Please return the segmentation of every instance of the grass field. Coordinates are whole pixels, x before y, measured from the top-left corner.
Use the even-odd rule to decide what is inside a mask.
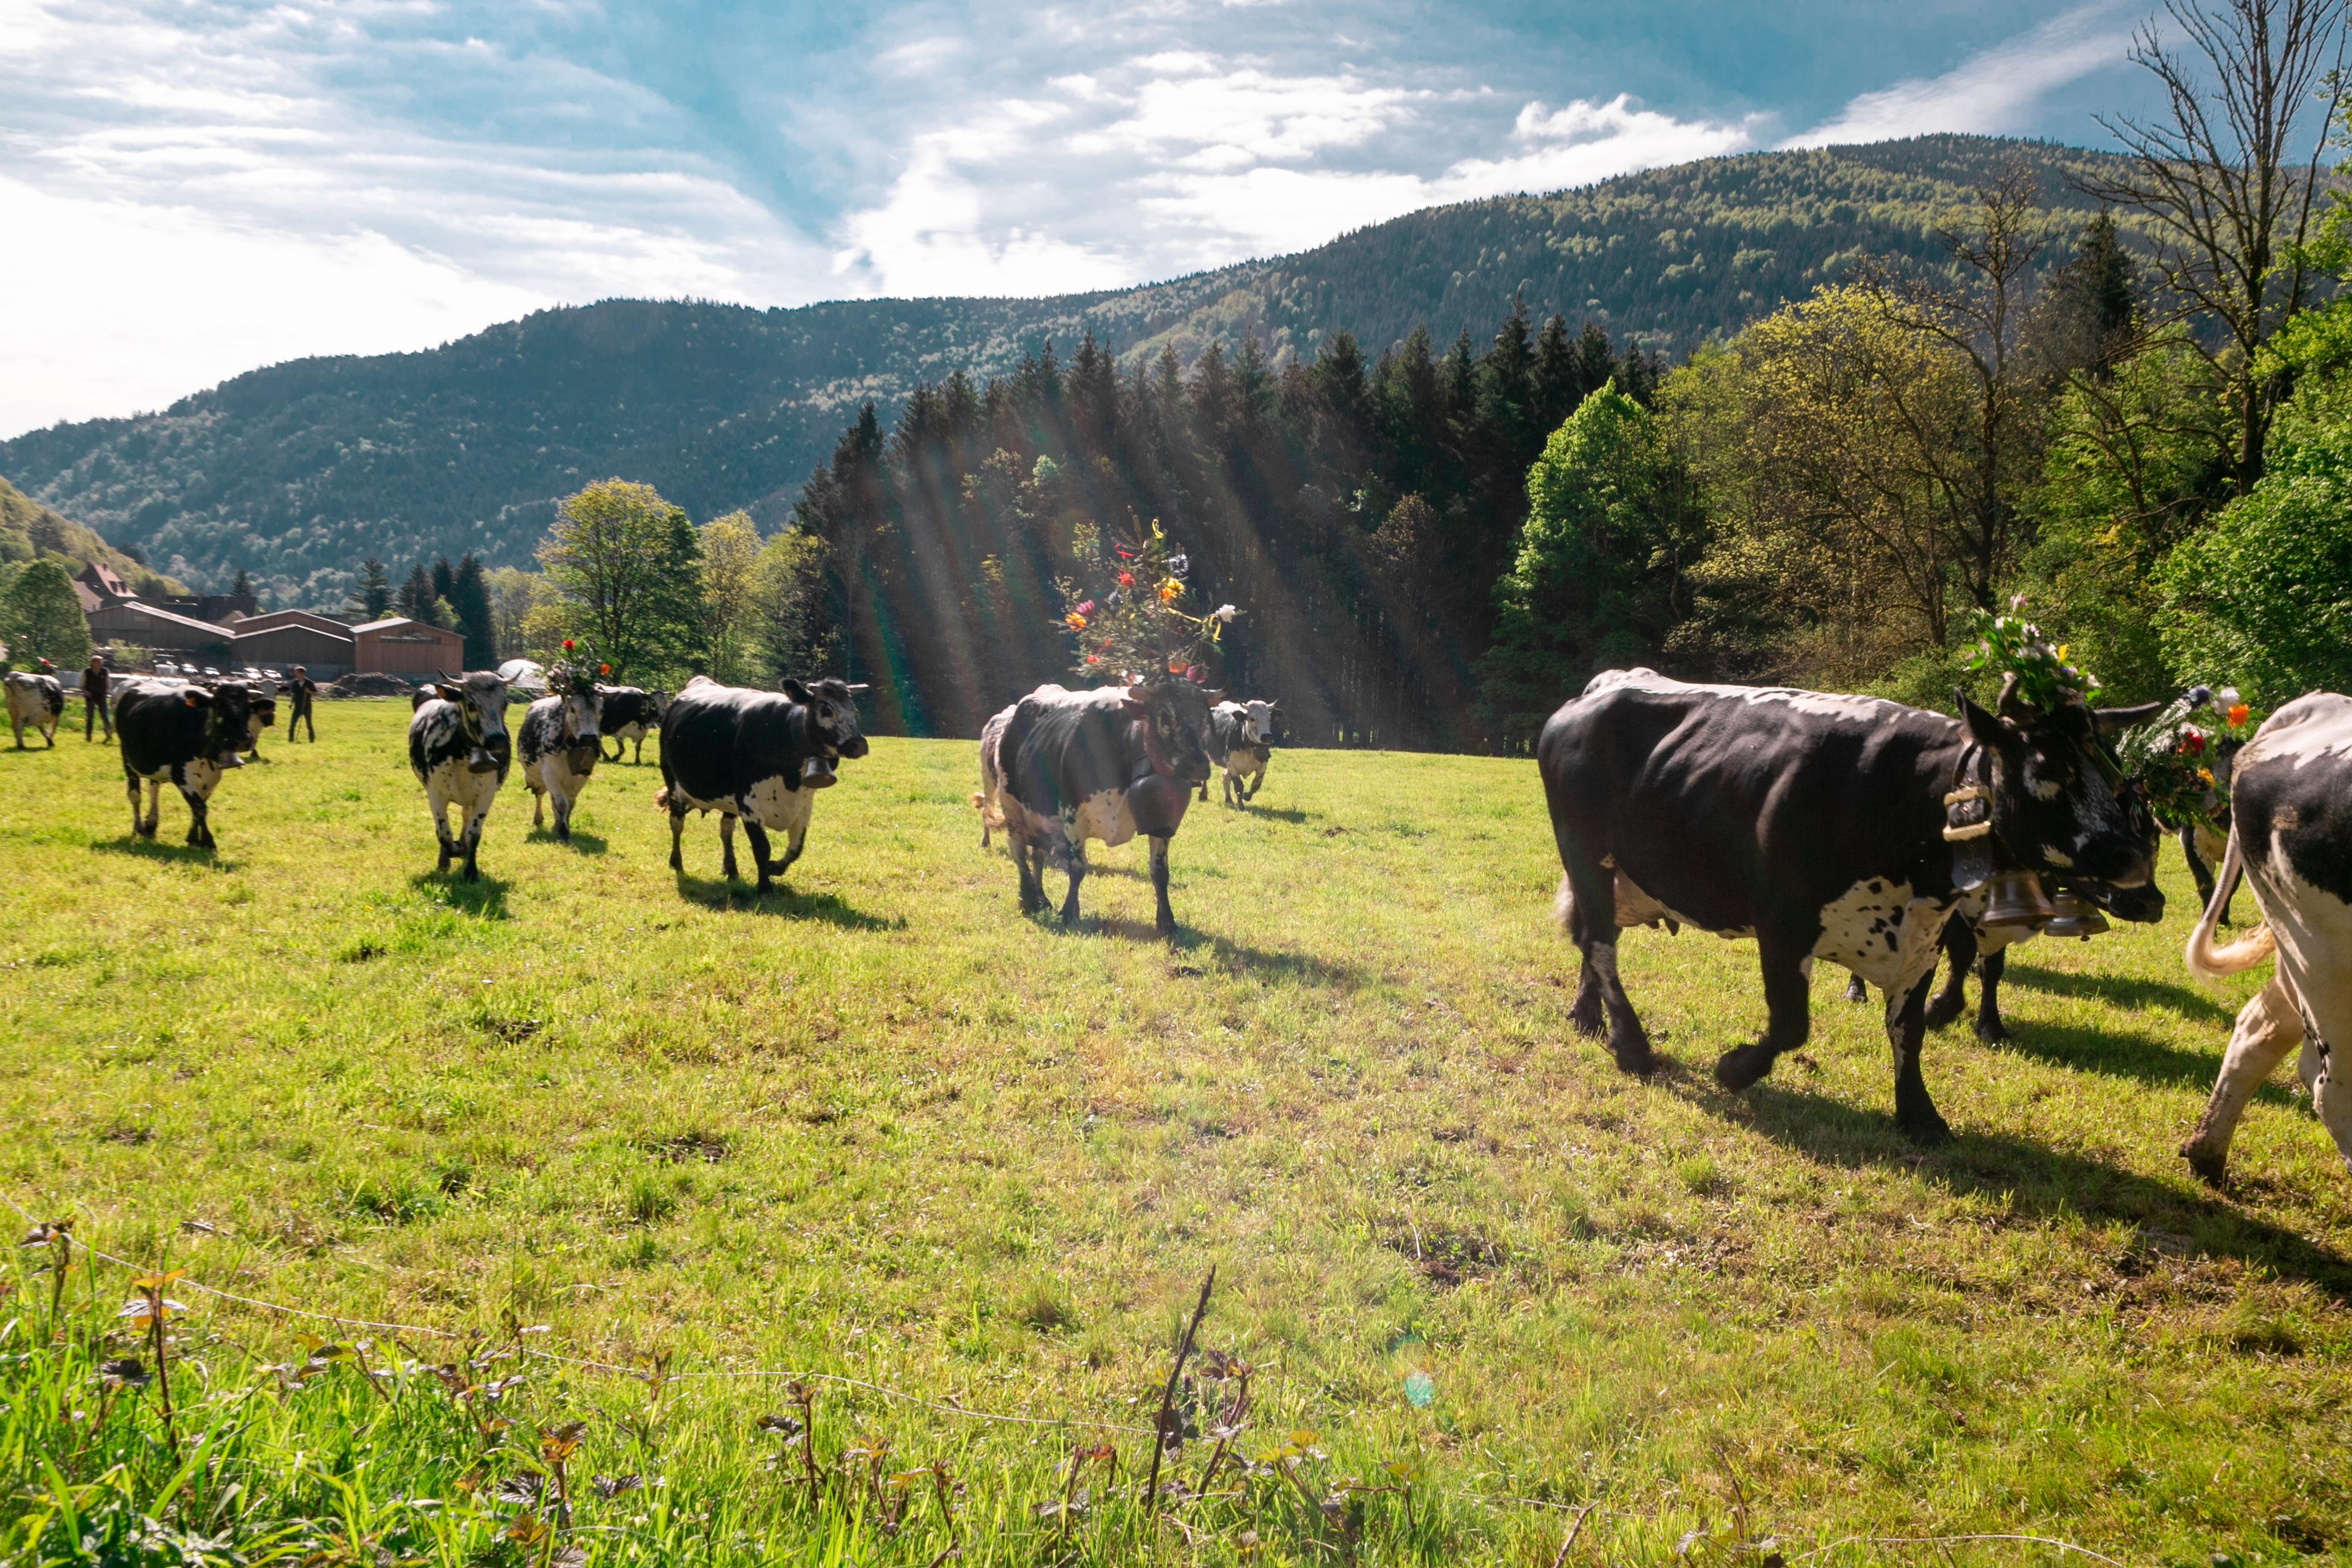
[[[1173,851],[1177,945],[1153,941],[1140,845],[1097,855],[1083,931],[1017,917],[1011,862],[977,846],[971,744],[881,740],[818,805],[808,855],[767,900],[719,880],[716,821],[690,821],[686,875],[670,873],[655,766],[601,768],[566,847],[531,832],[519,777],[488,821],[478,887],[444,882],[401,745],[404,703],[323,704],[317,748],[273,742],[215,796],[215,856],[187,852],[176,799],[158,846],[132,841],[113,750],[0,751],[0,896],[9,998],[0,1192],[119,1258],[183,1269],[174,1460],[153,1388],[102,1391],[90,1363],[139,1350],[124,1268],[75,1268],[53,1322],[48,1248],[19,1248],[0,1364],[0,1562],[347,1561],[934,1562],[2052,1562],[2053,1549],[2010,1540],[1912,1546],[1897,1537],[2056,1536],[2131,1563],[2352,1559],[2352,1182],[2288,1079],[2265,1089],[2242,1130],[2230,1194],[2200,1188],[2173,1153],[2208,1091],[2243,984],[2200,987],[2179,963],[2191,900],[2173,858],[2165,925],[2012,952],[2003,1048],[1951,1027],[1930,1037],[1927,1079],[1958,1138],[1924,1154],[1896,1137],[1878,1010],[1842,1002],[1843,973],[1816,975],[1814,1041],[1743,1098],[1714,1087],[1712,1060],[1762,1023],[1752,945],[1639,931],[1622,946],[1626,984],[1672,1067],[1637,1083],[1565,1025],[1575,959],[1547,919],[1558,868],[1529,763],[1284,751],[1251,814],[1197,805]],[[1185,1490],[1147,1521],[1134,1485],[1149,1440],[1060,1421],[1149,1427],[1182,1320],[1215,1267],[1202,1344],[1253,1363],[1244,1428],[1195,1498],[1238,1382],[1201,1377],[1198,1440],[1167,1462]],[[189,1289],[191,1282],[318,1312],[480,1335],[460,1384],[522,1383],[459,1400],[422,1366],[461,1359],[456,1342],[296,1320]],[[518,1478],[551,1468],[535,1433],[579,1419],[566,1530]],[[861,1381],[815,1384],[814,1456],[755,1419],[801,1411],[780,1378],[785,1370]],[[370,1342],[362,1370],[305,1349],[301,1331]],[[668,1369],[661,1385],[547,1357]],[[591,1476],[644,1480],[606,1499]]]

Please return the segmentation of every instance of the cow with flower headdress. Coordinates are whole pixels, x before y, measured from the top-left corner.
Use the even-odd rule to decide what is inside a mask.
[[[973,799],[982,815],[984,845],[992,827],[1003,827],[1018,870],[1020,905],[1025,913],[1048,908],[1042,878],[1049,861],[1068,879],[1059,915],[1066,925],[1077,922],[1088,838],[1116,847],[1140,834],[1148,839],[1157,930],[1165,936],[1176,931],[1169,891],[1169,848],[1193,794],[1210,779],[1210,702],[1202,661],[1234,613],[1231,605],[1197,616],[1183,609],[1188,565],[1156,526],[1115,543],[1104,566],[1108,582],[1091,590],[1065,582],[1063,626],[1074,639],[1076,673],[1108,683],[1081,691],[1045,684],[990,720],[980,748],[982,789]]]
[[[569,843],[571,813],[601,757],[601,717],[604,700],[593,676],[586,668],[561,662],[547,672],[549,694],[530,705],[520,728],[520,745],[525,783],[533,795],[533,828],[543,826],[542,806],[552,805],[555,837]]]

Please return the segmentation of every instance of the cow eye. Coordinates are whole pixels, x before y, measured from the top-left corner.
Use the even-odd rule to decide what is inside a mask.
[[[818,716],[821,722],[830,723],[835,714],[829,704],[820,704],[817,710]]]

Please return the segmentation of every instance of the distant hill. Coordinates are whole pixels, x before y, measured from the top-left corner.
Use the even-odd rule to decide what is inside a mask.
[[[136,593],[176,595],[185,592],[181,584],[153,572],[130,555],[111,546],[96,532],[26,497],[5,479],[0,479],[0,563],[20,563],[52,557],[69,563],[75,572],[94,562],[104,564],[124,579]]]
[[[608,474],[649,480],[699,519],[743,506],[771,529],[863,400],[888,416],[917,381],[1007,370],[1050,340],[1064,354],[1088,331],[1129,365],[1171,344],[1186,362],[1206,343],[1255,332],[1273,352],[1307,354],[1343,326],[1374,353],[1423,322],[1440,338],[1491,331],[1517,291],[1538,318],[1556,310],[1674,357],[1806,293],[1870,253],[1942,264],[1937,227],[1966,215],[1972,187],[2004,160],[2022,156],[2041,173],[2053,239],[2071,233],[2088,208],[2066,176],[2113,163],[2106,156],[2046,143],[1943,135],[1861,147],[1748,154],[1651,171],[1549,196],[1498,198],[1416,212],[1301,253],[1128,290],[1035,300],[867,300],[768,310],[707,303],[622,300],[544,311],[420,353],[301,360],[249,373],[154,414],[58,426],[0,444],[0,474],[201,588],[218,588],[245,567],[274,604],[338,603],[357,563],[478,551],[493,563],[525,563],[562,494]]]

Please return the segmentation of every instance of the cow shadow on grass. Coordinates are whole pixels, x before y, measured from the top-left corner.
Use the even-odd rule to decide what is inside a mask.
[[[2106,1025],[2094,1026],[2011,1022],[2006,1041],[1993,1047],[2076,1071],[2132,1079],[2154,1087],[2209,1090],[2220,1073],[2220,1057],[2183,1050],[2147,1035]],[[2266,1082],[2257,1093],[2266,1103],[2292,1104],[2294,1098],[2274,1082]]]
[[[2151,1008],[2166,1008],[2189,1020],[2209,1022],[2226,1031],[2232,1022],[2235,1011],[2200,990],[2179,983],[2155,979],[2063,972],[2011,961],[2005,966],[2003,984],[2064,996],[2089,998],[2114,1006],[2136,1011]]]
[[[604,856],[608,850],[608,841],[601,836],[585,831],[574,826],[568,841],[558,838],[553,830],[548,827],[533,827],[527,830],[524,840],[526,844],[552,844],[588,856]]]
[[[750,884],[695,878],[680,873],[674,877],[680,897],[710,910],[821,921],[849,931],[890,931],[907,928],[905,916],[883,917],[866,912],[830,893],[803,894],[780,883],[762,896]]]
[[[1359,985],[1367,976],[1354,965],[1293,950],[1267,948],[1236,942],[1179,923],[1174,936],[1162,936],[1155,924],[1135,918],[1108,915],[1082,915],[1076,927],[1064,927],[1057,914],[1049,910],[1030,917],[1045,930],[1077,936],[1103,936],[1167,947],[1173,953],[1202,958],[1223,970],[1316,985]]]
[[[2311,1282],[2340,1302],[2352,1301],[2352,1262],[2288,1230],[2255,1218],[2184,1184],[2177,1186],[2003,1133],[1962,1131],[1942,1148],[1925,1151],[1900,1135],[1890,1114],[1860,1110],[1824,1096],[1767,1080],[1733,1101],[1718,1094],[1692,1097],[1716,1100],[1716,1110],[1821,1163],[1851,1169],[1901,1164],[1950,1192],[1970,1195],[2041,1222],[2067,1223],[2078,1218],[2116,1222],[2188,1237],[2198,1250]]]
[[[1295,807],[1276,807],[1249,805],[1233,813],[1236,819],[1261,818],[1294,825],[1322,820],[1326,814]]]
[[[226,857],[215,848],[194,846],[164,837],[152,838],[127,834],[117,838],[93,840],[89,847],[98,852],[121,855],[154,862],[198,866],[222,872],[238,870],[242,862]]]
[[[436,870],[419,872],[410,879],[411,887],[431,902],[452,910],[486,921],[505,921],[511,918],[506,906],[508,882],[485,871],[475,881],[467,881],[456,867],[446,873]]]

